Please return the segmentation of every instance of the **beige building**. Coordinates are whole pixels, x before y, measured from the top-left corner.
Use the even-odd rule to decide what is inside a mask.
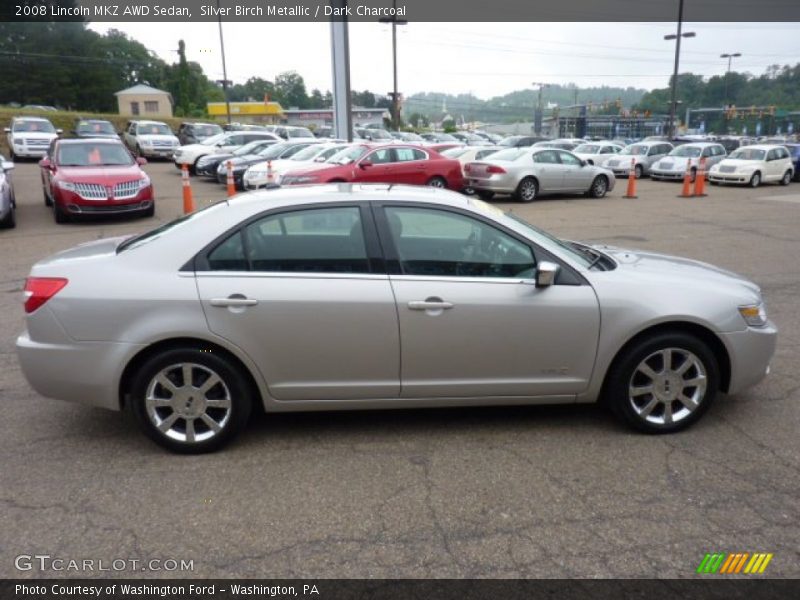
[[[143,118],[167,118],[173,116],[173,101],[170,93],[144,84],[138,84],[132,87],[116,92],[120,115]]]

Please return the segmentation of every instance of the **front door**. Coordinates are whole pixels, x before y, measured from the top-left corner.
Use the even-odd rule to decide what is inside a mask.
[[[276,400],[330,400],[398,397],[399,393],[399,340],[397,312],[388,276],[371,269],[374,235],[365,235],[364,223],[374,232],[358,205],[295,209],[268,215],[237,231],[210,251],[197,277],[198,290],[210,330],[238,346],[256,363]]]
[[[383,242],[401,272],[390,276],[397,303],[401,335],[402,398],[529,396],[572,396],[586,389],[594,364],[600,321],[598,301],[589,285],[554,285],[539,289],[533,284],[538,251],[516,237],[476,217],[442,207],[383,206],[378,219],[382,224],[382,236],[392,240]]]

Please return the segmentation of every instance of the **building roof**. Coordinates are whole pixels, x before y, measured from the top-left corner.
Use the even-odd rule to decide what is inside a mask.
[[[169,95],[169,92],[162,90],[160,90],[145,84],[138,84],[128,88],[114,93],[118,96],[121,95],[144,94],[164,94]]]

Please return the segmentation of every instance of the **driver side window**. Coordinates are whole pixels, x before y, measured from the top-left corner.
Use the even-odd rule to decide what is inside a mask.
[[[444,210],[413,207],[386,207],[385,212],[393,242],[399,258],[403,274],[410,275],[454,277],[525,278],[534,278],[535,258],[530,247],[490,225],[468,216]]]

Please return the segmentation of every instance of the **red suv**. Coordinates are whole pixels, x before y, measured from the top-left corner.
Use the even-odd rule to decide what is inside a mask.
[[[459,162],[445,157],[430,148],[392,144],[379,145],[375,144],[357,144],[343,150],[329,158],[326,162],[287,172],[281,179],[281,185],[292,185],[337,182],[356,182],[389,183],[435,186],[460,191],[463,187],[462,169]]]
[[[129,213],[154,216],[154,196],[151,181],[141,167],[147,161],[143,158],[134,158],[121,141],[105,139],[68,139],[58,140],[51,144],[46,155],[39,163],[46,206],[52,206],[56,223],[68,222],[72,216]]]

